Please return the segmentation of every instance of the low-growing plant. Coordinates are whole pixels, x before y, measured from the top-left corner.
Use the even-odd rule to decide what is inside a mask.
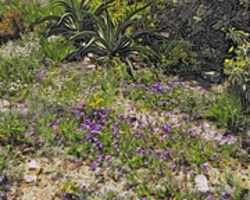
[[[4,97],[9,98],[16,97],[21,98],[28,92],[30,88],[29,89],[30,84],[34,83],[36,71],[37,67],[38,69],[39,61],[34,58],[27,57],[29,58],[17,58],[1,59],[0,64],[0,95]]]
[[[41,38],[41,49],[45,56],[50,59],[56,62],[58,62],[60,61],[74,49],[73,45],[69,42],[71,41],[66,40],[62,37],[58,36],[52,36],[49,38]]]
[[[154,71],[148,68],[141,68],[143,69],[139,69],[136,74],[135,77],[135,78],[137,81],[137,82],[145,84],[153,84],[157,79],[157,75],[158,74],[154,73]]]
[[[236,131],[244,127],[245,117],[243,113],[242,106],[240,99],[240,98],[232,94],[228,93],[224,93],[218,95],[215,101],[208,110],[207,114],[209,118],[215,119],[218,125],[218,126],[224,128],[228,128],[234,131]]]
[[[77,121],[73,119],[67,118],[66,119],[62,118],[60,124],[59,123],[58,128],[60,132],[60,133],[64,139],[65,144],[70,143],[76,143],[80,141],[81,141],[82,137],[81,133],[78,130],[77,132],[78,125]]]
[[[242,104],[247,111],[250,111],[249,105],[250,103],[250,42],[241,38],[240,36],[236,37],[236,35],[234,40],[239,43],[238,44],[237,48],[231,48],[230,51],[232,51],[235,55],[236,56],[231,59],[226,59],[224,65],[224,73],[229,76],[230,87],[229,89],[238,96],[240,97],[241,101]]]
[[[45,116],[41,116],[36,122],[35,130],[36,132],[45,144],[54,144],[56,143],[55,139],[57,135],[55,128],[57,124],[54,123],[58,122],[56,120],[56,116],[50,113],[46,114],[43,115]]]
[[[23,142],[24,142],[25,137],[24,136],[25,131],[26,131],[28,126],[27,123],[19,113],[14,113],[10,111],[11,112],[1,113],[0,118],[0,144],[17,144]]]
[[[0,172],[1,174],[6,167],[6,161],[5,154],[4,156],[1,152],[0,155]]]
[[[250,102],[250,65],[247,67],[246,67],[244,71],[238,73],[233,75],[231,78],[231,88],[229,89],[233,90],[231,91],[240,97],[242,105],[243,105],[247,112],[249,112],[250,110],[250,106],[249,108]]]
[[[158,50],[157,50],[161,56],[160,63],[162,70],[166,72],[170,72],[179,74],[182,73],[191,73],[197,71],[196,60],[196,53],[192,50],[192,46],[190,42],[182,40],[175,40],[171,41],[167,41],[162,44],[163,45],[157,46]]]
[[[181,103],[180,103],[179,107],[181,111],[189,114],[191,116],[189,117],[197,118],[201,118],[206,112],[211,102],[209,98],[206,96],[202,96],[198,93],[193,91],[185,91],[185,95],[181,95],[183,96],[180,98]],[[210,96],[211,97],[212,93]]]

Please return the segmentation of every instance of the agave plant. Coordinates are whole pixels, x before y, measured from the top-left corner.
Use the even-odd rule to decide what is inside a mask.
[[[109,0],[105,1],[98,6],[95,10],[91,10],[89,0],[81,0],[80,2],[76,0],[57,0],[59,1],[55,1],[55,5],[63,8],[63,15],[61,16],[55,15],[47,16],[43,18],[39,19],[38,18],[34,24],[34,25],[42,23],[46,21],[50,22],[49,23],[47,30],[45,34],[47,36],[61,34],[68,38],[77,33],[86,30],[93,30],[95,25],[93,18],[93,16],[97,16],[101,14],[114,0]]]
[[[92,30],[85,30],[74,35],[71,39],[74,43],[75,40],[83,40],[86,38],[92,38],[88,42],[84,42],[78,49],[67,56],[64,61],[68,62],[80,60],[89,53],[95,54],[99,57],[106,57],[111,59],[115,57],[118,57],[129,66],[129,71],[133,74],[134,68],[130,59],[136,56],[142,56],[145,58],[154,58],[157,56],[153,50],[146,45],[142,45],[139,41],[144,40],[146,35],[152,35],[155,33],[148,31],[142,31],[138,32],[133,30],[133,25],[135,25],[136,20],[135,18],[137,13],[143,10],[149,6],[149,4],[135,10],[126,16],[125,19],[117,22],[111,17],[109,12],[106,8],[103,14],[97,17],[93,15],[96,23],[96,27]]]

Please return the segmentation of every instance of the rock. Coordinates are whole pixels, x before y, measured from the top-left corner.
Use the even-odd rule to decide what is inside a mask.
[[[2,99],[0,99],[0,109],[2,109],[10,106],[10,102],[6,100]]]
[[[24,178],[25,182],[28,183],[35,183],[37,180],[37,176],[33,175],[25,175]]]
[[[214,71],[207,71],[209,72],[204,72],[202,73],[202,77],[207,81],[211,82],[212,83],[220,83],[222,80],[221,73]]]
[[[0,200],[8,200],[7,196],[5,192],[0,191]]]
[[[84,57],[83,63],[86,64],[87,64],[91,63],[91,59],[88,57]]]
[[[95,69],[96,67],[96,65],[94,64],[91,64],[87,65],[87,68],[90,69]]]
[[[29,160],[27,164],[28,169],[31,170],[39,170],[40,168],[40,163],[35,160]]]
[[[88,53],[87,57],[88,56],[90,58],[94,58],[96,56],[92,53]]]
[[[210,190],[208,185],[208,181],[206,177],[207,176],[201,175],[197,175],[195,178],[195,187],[197,190],[198,191],[204,193],[208,192]]]

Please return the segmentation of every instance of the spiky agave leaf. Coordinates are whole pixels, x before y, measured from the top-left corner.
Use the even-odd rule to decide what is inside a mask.
[[[79,33],[74,35],[71,39],[73,40],[77,39],[94,38],[94,42],[91,43],[91,45],[84,45],[76,51],[85,52],[91,50],[90,46],[92,47],[95,52],[91,52],[94,53],[98,51],[95,49],[99,49],[98,55],[104,55],[108,57],[113,57],[118,56],[125,60],[125,58],[130,56],[130,54],[137,54],[139,53],[144,54],[147,52],[146,58],[155,57],[154,52],[145,47],[136,45],[136,41],[134,37],[137,33],[130,33],[127,28],[135,23],[131,19],[140,11],[148,7],[149,5],[143,7],[136,10],[130,14],[125,18],[128,21],[122,21],[115,23],[107,9],[104,12],[104,14],[98,17],[94,16],[96,22],[96,26],[95,30],[91,31],[83,31]],[[76,53],[71,55],[80,55]],[[72,60],[77,60],[76,58]]]
[[[31,26],[32,27],[33,27],[38,24],[45,23],[43,22],[49,21],[49,26],[48,24],[46,36],[61,34],[68,38],[72,36],[75,32],[80,32],[84,30],[93,30],[95,21],[93,17],[95,15],[99,15],[106,9],[107,9],[114,0],[111,0],[105,1],[98,6],[94,11],[91,11],[90,2],[89,0],[82,0],[80,3],[76,0],[58,0],[54,2],[55,6],[62,7],[64,12],[62,16],[52,15],[37,19],[36,20]]]

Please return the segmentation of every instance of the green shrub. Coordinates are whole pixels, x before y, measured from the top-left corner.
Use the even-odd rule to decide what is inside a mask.
[[[247,111],[250,111],[250,106],[249,108],[250,102],[250,42],[243,41],[235,50],[231,49],[236,53],[236,57],[232,59],[226,59],[224,65],[224,71],[229,77],[230,87],[229,89],[234,93],[240,97],[241,101],[242,104]]]
[[[244,125],[244,124],[246,117],[243,115],[242,110],[242,106],[239,97],[229,93],[224,93],[222,94],[218,94],[218,95],[215,101],[210,107],[208,110],[208,117],[214,119],[217,123],[219,127],[224,128],[228,128],[232,130],[237,130],[241,129]]]
[[[50,38],[46,39],[47,38],[42,38],[41,41],[41,47],[42,51],[46,57],[56,62],[58,62],[60,61],[74,49],[73,45],[62,37],[58,36],[58,37],[51,36]]]
[[[247,112],[249,112],[250,110],[250,106],[249,108],[250,102],[250,64],[245,70],[239,73],[233,75],[233,77],[231,77],[231,88],[230,88],[233,92],[234,93],[240,97],[242,105],[243,105]]]
[[[250,65],[250,42],[244,41],[240,42],[239,41],[237,48],[232,47],[229,51],[235,54],[235,55],[236,56],[231,59],[225,59],[224,64],[224,73],[229,76],[234,77],[234,75],[243,71]]]
[[[176,73],[190,73],[196,70],[195,68],[196,66],[196,54],[193,52],[191,43],[187,41],[181,40],[174,40],[172,41],[168,41],[161,46],[160,49],[161,58],[160,63],[161,61],[161,67],[164,71]]]

